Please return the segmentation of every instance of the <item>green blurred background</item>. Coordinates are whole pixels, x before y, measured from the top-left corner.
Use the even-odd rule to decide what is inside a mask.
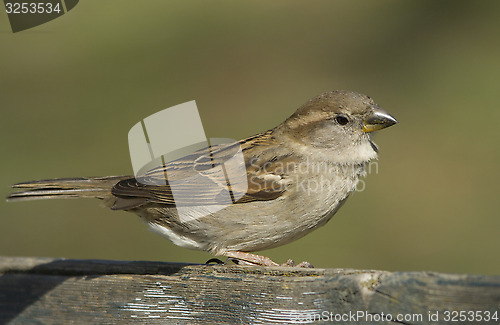
[[[13,35],[4,10],[0,15],[0,94],[1,126],[0,196],[6,196],[15,182],[60,177],[132,174],[127,142],[127,131],[142,118],[173,105],[196,99],[208,137],[243,138],[277,125],[309,98],[328,90],[349,89],[368,94],[399,120],[401,124],[381,132],[374,138],[380,148],[379,171],[366,177],[366,191],[355,193],[328,225],[295,242],[263,253],[278,261],[307,260],[317,267],[332,267],[391,270],[427,270],[458,273],[500,274],[500,228],[498,186],[500,182],[498,133],[500,81],[500,1],[352,1],[172,1],[84,0],[66,15],[43,25]],[[180,248],[152,232],[133,214],[108,210],[93,200],[55,200],[14,203],[0,202],[0,255],[205,262],[209,254]]]

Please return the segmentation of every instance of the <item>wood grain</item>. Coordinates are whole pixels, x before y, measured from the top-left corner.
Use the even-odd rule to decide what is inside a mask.
[[[456,311],[486,311],[500,313],[500,276],[462,275],[425,272],[396,272],[344,269],[305,269],[278,267],[269,268],[214,265],[202,265],[156,262],[138,262],[36,258],[0,257],[0,323],[19,324],[118,323],[177,324],[238,323],[251,324],[274,323],[316,323],[327,319],[339,324],[458,324],[462,322],[445,322],[445,313]],[[478,322],[477,320],[467,324],[499,324],[494,320]],[[428,318],[437,313],[439,319],[436,323]],[[398,315],[407,319],[397,320]],[[390,322],[387,315],[393,318]]]

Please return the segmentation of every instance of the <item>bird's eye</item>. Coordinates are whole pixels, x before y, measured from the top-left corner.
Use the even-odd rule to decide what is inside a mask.
[[[349,123],[349,119],[344,115],[339,115],[335,117],[335,121],[340,125],[345,125]]]

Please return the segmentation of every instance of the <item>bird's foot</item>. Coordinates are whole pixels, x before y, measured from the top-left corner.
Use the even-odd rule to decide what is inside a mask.
[[[281,266],[295,267],[310,268],[314,268],[314,266],[308,262],[306,261],[302,261],[301,263],[297,264],[291,259],[287,260],[284,264],[281,264]]]
[[[237,264],[239,265],[260,266],[276,266],[295,267],[314,268],[311,264],[305,261],[300,263],[296,265],[294,261],[290,259],[285,263],[281,265],[273,261],[268,257],[263,256],[244,252],[234,251],[230,251],[223,254],[226,256]]]
[[[204,263],[207,265],[214,264],[221,265],[226,264],[226,263],[217,258],[212,258],[210,259],[206,262]]]
[[[235,251],[230,251],[223,254],[233,260],[238,260],[238,265],[249,265],[270,266],[279,266],[279,264],[273,261],[269,258],[264,256],[243,252]]]

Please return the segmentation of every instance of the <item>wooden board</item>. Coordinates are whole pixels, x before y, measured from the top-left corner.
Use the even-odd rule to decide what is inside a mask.
[[[119,323],[176,324],[239,323],[250,324],[273,323],[318,323],[329,321],[339,324],[500,324],[493,316],[500,317],[500,276],[461,275],[426,272],[395,272],[343,269],[305,269],[278,267],[269,268],[215,265],[201,265],[155,262],[138,262],[0,257],[0,323],[19,324]],[[488,311],[491,319],[485,321]],[[478,321],[480,315],[484,320]],[[452,322],[454,316],[458,321]]]

